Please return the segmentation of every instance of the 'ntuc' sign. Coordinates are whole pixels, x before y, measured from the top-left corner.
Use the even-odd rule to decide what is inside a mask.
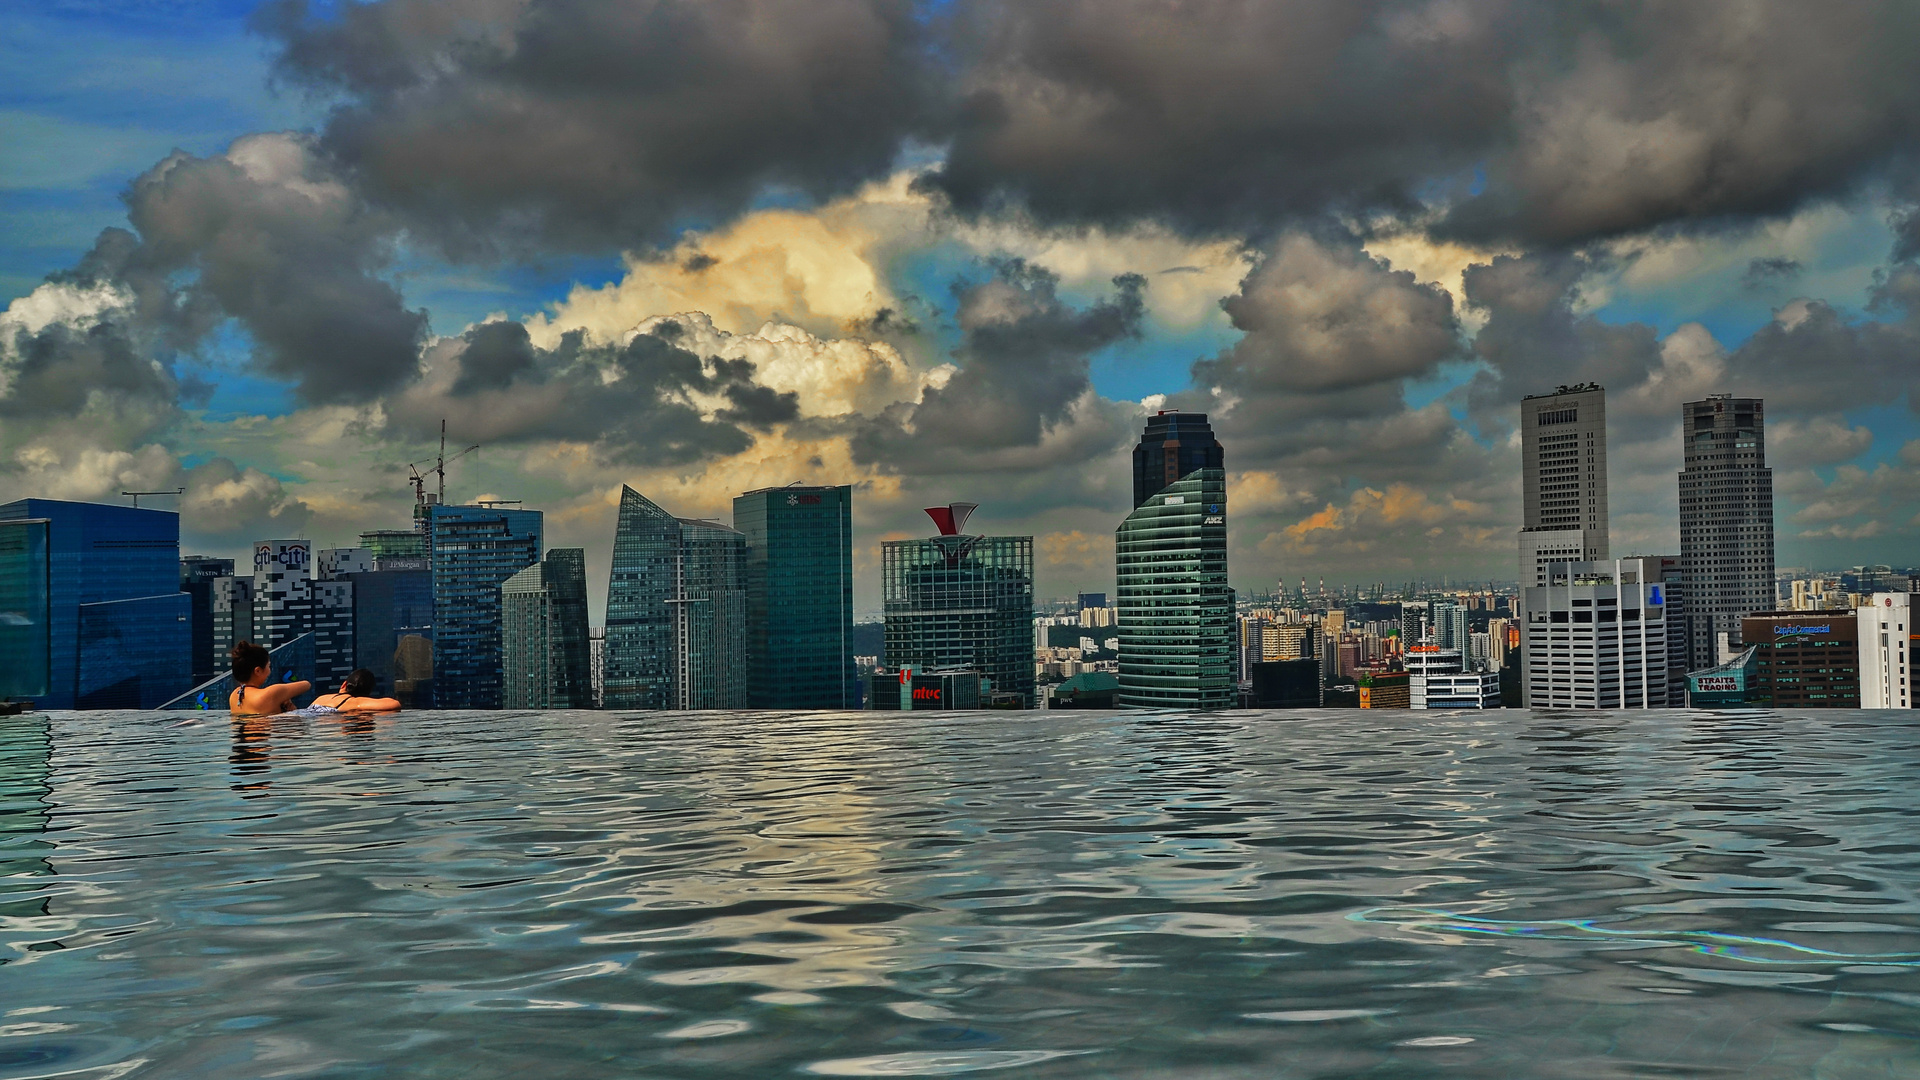
[[[1830,623],[1821,625],[1778,625],[1774,627],[1774,634],[1775,638],[1829,633],[1831,629]]]

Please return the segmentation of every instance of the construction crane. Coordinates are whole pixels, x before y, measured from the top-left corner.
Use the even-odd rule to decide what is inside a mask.
[[[450,459],[446,453],[446,422],[443,418],[441,426],[440,451],[434,462],[434,467],[427,471],[438,478],[436,502],[445,503],[445,468],[448,463],[481,448],[477,443],[457,452]],[[418,467],[428,463],[424,460],[406,465],[410,474],[409,480],[415,488],[417,506],[426,504],[424,487],[427,474],[420,471]]]

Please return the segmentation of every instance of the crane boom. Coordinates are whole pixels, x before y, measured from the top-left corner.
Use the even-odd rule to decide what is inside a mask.
[[[443,418],[441,426],[441,437],[440,452],[434,460],[434,467],[425,473],[420,472],[419,466],[427,464],[426,460],[407,464],[409,481],[415,488],[417,506],[425,503],[425,483],[427,473],[437,476],[437,502],[445,503],[446,464],[481,448],[477,443],[459,451],[450,458],[446,455],[445,443],[446,437],[446,422]]]

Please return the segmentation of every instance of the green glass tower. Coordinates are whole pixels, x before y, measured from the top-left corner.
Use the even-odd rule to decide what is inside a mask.
[[[792,486],[751,491],[733,500],[733,523],[746,539],[748,664],[747,697],[749,707],[775,709],[851,709],[859,706],[859,692],[848,645],[853,624],[853,584],[851,560],[851,486]]]
[[[1235,687],[1231,662],[1235,611],[1228,583],[1224,469],[1200,468],[1153,493],[1125,519],[1116,532],[1116,563],[1119,652],[1120,705],[1134,707],[1217,709],[1232,707]]]

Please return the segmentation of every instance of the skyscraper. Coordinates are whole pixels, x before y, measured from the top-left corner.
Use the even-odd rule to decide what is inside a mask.
[[[792,486],[749,491],[733,500],[733,524],[746,538],[748,666],[747,703],[756,709],[851,709],[859,706],[859,691],[849,648],[853,617],[853,583],[851,561],[851,486]]]
[[[310,540],[257,541],[253,546],[251,637],[247,639],[272,649],[311,633],[312,637],[312,669],[294,672],[299,678],[311,680],[322,693],[337,686],[354,667],[354,602],[351,582],[318,578],[313,572],[316,562]]]
[[[1155,493],[1200,469],[1224,469],[1223,449],[1212,431],[1206,414],[1163,409],[1150,418],[1133,453],[1134,492],[1133,505],[1136,510]]]
[[[25,499],[0,506],[0,521],[47,520],[49,660],[49,691],[32,699],[40,709],[155,708],[188,689],[191,661],[191,599],[179,589],[179,516],[174,512],[57,500]]]
[[[584,549],[570,548],[549,550],[546,559],[516,573],[502,585],[503,667],[503,706],[507,708],[552,709],[583,709],[592,707],[591,675],[588,648],[588,617]]]
[[[1231,657],[1235,611],[1227,579],[1227,539],[1225,519],[1225,473],[1221,467],[1203,467],[1149,493],[1119,527],[1116,534],[1116,604],[1118,611],[1119,702],[1124,706],[1216,709],[1233,707],[1235,688]]]
[[[1683,468],[1678,479],[1682,569],[1685,579],[1689,665],[1694,670],[1715,666],[1717,634],[1738,638],[1742,614],[1771,611],[1775,607],[1773,502],[1770,471],[1765,464],[1763,401],[1756,398],[1737,398],[1724,394],[1683,404]]]
[[[212,678],[227,667],[225,652],[215,652],[212,604],[212,596],[215,580],[232,577],[235,565],[234,560],[189,554],[180,560],[180,589],[190,596],[191,672],[188,685],[197,686]]]
[[[542,512],[481,505],[451,505],[437,502],[418,506],[427,540],[434,595],[432,670],[434,701],[438,708],[494,709],[502,704],[500,585],[514,574],[539,560],[543,535]]]
[[[0,700],[44,697],[49,693],[51,674],[50,598],[51,568],[49,545],[49,521],[38,519],[0,520],[0,658]]]
[[[912,668],[917,675],[960,668],[988,676],[993,693],[1017,696],[1023,708],[1034,706],[1033,621],[1033,540],[1031,536],[981,536],[962,533],[975,504],[961,503],[927,509],[941,533],[932,538],[883,542],[884,665],[894,668]]]
[[[745,707],[747,675],[747,629],[746,536],[719,522],[674,517],[629,487],[623,487],[610,573],[604,657],[604,703],[610,709],[721,709]]]
[[[367,669],[375,675],[379,694],[397,696],[407,708],[432,708],[432,648],[434,612],[433,575],[424,556],[376,557],[372,571],[358,570],[342,574],[341,579],[351,583],[354,618],[354,667]]]
[[[1522,402],[1523,522],[1520,534],[1518,578],[1520,589],[1543,583],[1544,567],[1549,562],[1598,561],[1609,558],[1605,391],[1596,383],[1559,387],[1551,394],[1525,397]]]

